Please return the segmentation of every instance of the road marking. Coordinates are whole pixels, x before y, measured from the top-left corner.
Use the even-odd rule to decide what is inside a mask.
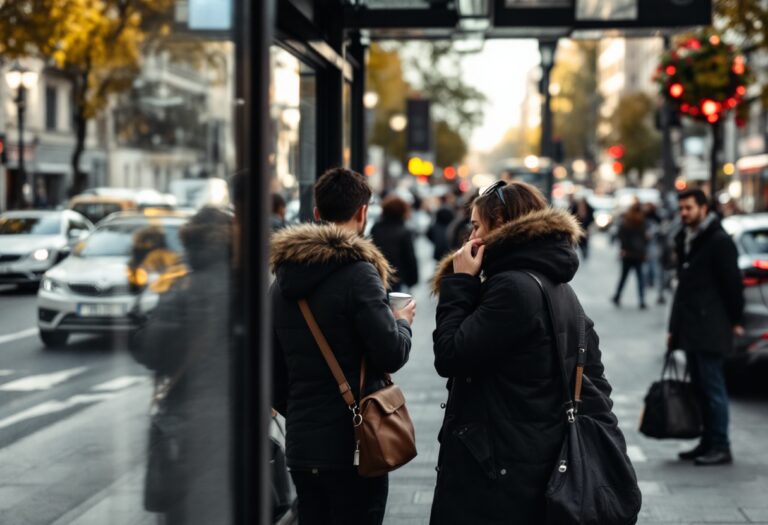
[[[1,420],[0,421],[0,429],[6,428],[23,421],[63,411],[78,405],[95,403],[108,400],[116,396],[109,392],[103,394],[98,394],[76,395],[64,401],[53,400],[45,402],[13,415]]]
[[[92,387],[92,390],[102,392],[102,391],[111,392],[120,390],[138,384],[146,382],[149,379],[145,376],[122,376]]]
[[[632,462],[636,463],[647,462],[647,458],[639,446],[627,446],[627,454]]]
[[[0,390],[5,391],[36,391],[47,390],[82,373],[88,369],[88,367],[78,367],[52,373],[35,375],[23,378],[1,385]]]
[[[14,333],[5,335],[0,335],[0,344],[11,342],[36,335],[40,332],[38,328],[31,328]]]

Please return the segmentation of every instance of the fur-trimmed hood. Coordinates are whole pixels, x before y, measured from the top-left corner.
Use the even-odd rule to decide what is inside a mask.
[[[306,296],[321,282],[340,267],[352,263],[362,261],[371,263],[379,274],[385,287],[389,286],[393,271],[386,259],[373,243],[355,233],[331,224],[302,224],[286,228],[274,233],[271,240],[270,267],[279,282],[283,294],[298,297]]]
[[[542,272],[557,282],[569,282],[578,270],[578,257],[574,248],[584,234],[576,218],[567,211],[554,208],[546,208],[520,217],[490,232],[484,239],[486,248],[483,263],[483,272],[488,276],[506,270],[518,268]],[[438,295],[440,282],[442,278],[453,273],[453,253],[443,259],[438,265],[432,284],[432,292]]]

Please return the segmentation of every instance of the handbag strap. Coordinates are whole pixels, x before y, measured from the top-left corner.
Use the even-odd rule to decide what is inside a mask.
[[[570,382],[568,376],[566,362],[566,352],[560,343],[557,331],[553,304],[549,292],[539,277],[532,272],[525,272],[535,281],[543,293],[549,314],[555,345],[558,357],[558,362],[562,377],[566,410],[566,414],[569,422],[573,422],[582,400],[581,395],[587,351],[586,342],[586,319],[583,310],[579,304],[578,323],[578,350],[576,371],[573,394],[572,396],[569,387]]]
[[[342,370],[316,320],[306,300],[304,299],[299,299],[298,303],[302,314],[319,348],[339,387],[340,392],[347,406],[354,412],[357,408],[357,403]],[[361,393],[364,379],[365,367],[364,359],[361,368]]]

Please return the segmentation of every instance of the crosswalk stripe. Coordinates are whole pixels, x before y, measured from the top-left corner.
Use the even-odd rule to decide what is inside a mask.
[[[35,375],[26,377],[0,385],[0,391],[10,391],[23,392],[47,390],[86,371],[89,367],[79,367],[51,373]]]
[[[24,330],[15,333],[4,335],[0,335],[0,344],[11,342],[38,334],[39,331],[38,328],[32,328]]]
[[[117,391],[141,383],[145,382],[149,379],[145,376],[122,376],[92,387],[93,391],[103,392],[104,391],[108,392]]]
[[[55,400],[42,403],[1,420],[0,421],[0,429],[6,428],[23,421],[55,413],[63,411],[78,405],[94,403],[107,400],[112,398],[116,395],[112,393],[97,394],[77,395],[63,401]]]

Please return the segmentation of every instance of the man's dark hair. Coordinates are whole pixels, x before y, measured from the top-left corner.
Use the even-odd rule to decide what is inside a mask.
[[[709,201],[706,195],[702,190],[697,188],[693,188],[682,191],[678,193],[678,201],[690,198],[694,198],[696,203],[700,206],[704,205],[708,205]]]
[[[327,171],[319,178],[314,187],[315,201],[321,220],[333,222],[345,222],[350,220],[361,206],[368,204],[372,194],[371,190],[365,178],[360,174],[346,168],[334,168]]]
[[[284,198],[278,193],[272,193],[272,214],[276,214],[282,209],[286,208],[286,202]]]

